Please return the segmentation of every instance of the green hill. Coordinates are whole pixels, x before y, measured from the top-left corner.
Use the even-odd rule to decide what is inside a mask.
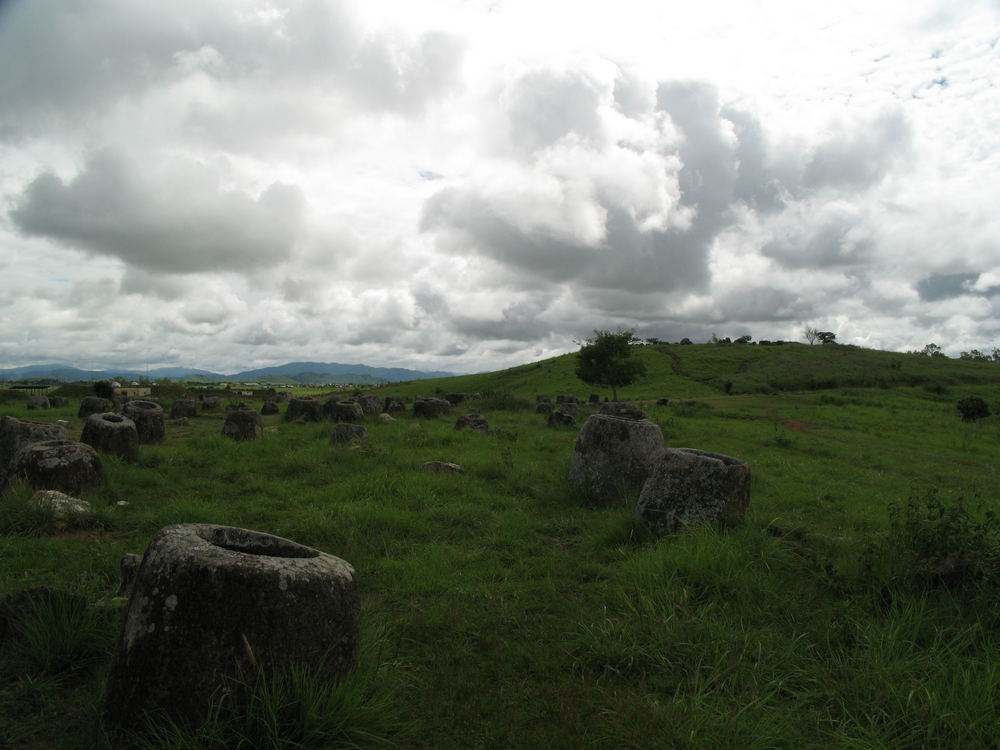
[[[737,394],[770,393],[856,387],[921,386],[938,393],[959,385],[988,385],[1000,383],[1000,366],[996,363],[881,351],[846,345],[813,345],[790,343],[779,345],[712,344],[636,346],[636,355],[646,363],[647,373],[640,381],[619,391],[622,399],[643,400],[665,397],[673,399],[727,393]],[[575,377],[575,352],[561,356],[490,373],[424,380],[392,385],[393,392],[405,396],[437,392],[508,392],[531,398],[540,393],[610,396],[610,389],[593,388]]]

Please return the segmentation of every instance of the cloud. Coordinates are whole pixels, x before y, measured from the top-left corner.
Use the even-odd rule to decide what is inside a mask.
[[[228,269],[239,270],[274,265],[290,256],[301,229],[304,200],[299,188],[274,181],[255,198],[243,191],[227,189],[216,172],[200,164],[180,158],[144,164],[118,151],[104,150],[92,155],[78,174],[66,182],[50,171],[42,173],[26,186],[10,215],[17,227],[27,235],[46,237],[70,247],[96,255],[114,256],[129,265],[151,272],[185,273]]]

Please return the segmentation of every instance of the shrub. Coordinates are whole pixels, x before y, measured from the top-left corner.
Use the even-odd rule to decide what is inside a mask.
[[[990,412],[986,402],[981,398],[973,396],[969,396],[959,400],[955,405],[961,413],[963,421],[969,422],[984,418],[989,416]]]
[[[507,411],[533,411],[535,406],[530,400],[517,396],[510,392],[506,391],[502,391],[496,392],[492,391],[484,394],[483,398],[479,401],[479,409],[484,410]]]
[[[93,391],[96,396],[102,398],[111,400],[114,396],[114,389],[109,381],[98,381],[93,384]]]

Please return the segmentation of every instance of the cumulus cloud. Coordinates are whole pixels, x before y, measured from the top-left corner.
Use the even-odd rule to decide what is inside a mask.
[[[10,216],[24,234],[51,238],[59,243],[97,255],[109,255],[144,270],[183,273],[232,268],[245,269],[276,264],[290,256],[300,231],[304,199],[298,187],[274,182],[255,197],[242,191],[226,189],[215,171],[182,158],[149,165],[119,152],[105,150],[92,155],[78,174],[66,182],[51,171],[42,173],[26,186]]]

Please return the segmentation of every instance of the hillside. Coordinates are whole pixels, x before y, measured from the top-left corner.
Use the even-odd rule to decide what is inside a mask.
[[[789,343],[777,346],[712,344],[636,346],[636,355],[646,363],[648,373],[634,385],[619,390],[622,400],[693,397],[725,393],[738,394],[771,393],[853,387],[920,386],[938,393],[958,385],[990,385],[1000,383],[1000,364],[866,349],[848,345],[813,345]],[[490,373],[433,379],[393,385],[393,391],[408,396],[436,391],[495,392],[505,391],[532,398],[539,393],[564,393],[584,396],[595,392],[608,397],[611,389],[593,388],[575,377],[575,352],[565,355]]]

